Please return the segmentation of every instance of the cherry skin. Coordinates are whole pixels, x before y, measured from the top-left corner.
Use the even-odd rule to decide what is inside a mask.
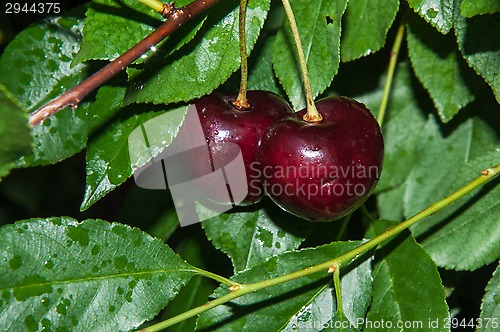
[[[287,117],[268,128],[261,139],[256,158],[264,178],[264,187],[268,196],[284,210],[310,221],[328,221],[337,219],[350,213],[360,206],[370,195],[378,181],[382,168],[384,149],[383,137],[377,121],[364,105],[352,99],[344,97],[328,97],[317,102],[316,107],[324,119],[317,123],[309,123],[303,120],[306,109]]]
[[[232,94],[218,93],[205,96],[195,102],[196,110],[209,152],[208,154],[198,153],[190,155],[187,165],[193,178],[199,178],[210,171],[225,168],[226,174],[227,187],[223,186],[213,178],[205,177],[198,181],[198,189],[208,200],[220,204],[229,204],[227,193],[231,189],[232,178],[246,176],[246,182],[249,194],[237,205],[249,205],[257,202],[264,197],[264,193],[259,176],[259,171],[254,169],[256,148],[265,130],[272,124],[286,116],[294,113],[288,103],[276,94],[264,91],[247,91],[247,99],[251,108],[242,111],[232,104],[237,97],[236,93]],[[233,161],[240,151],[241,152],[245,173],[244,175],[240,167],[237,174],[230,173],[230,167],[225,167]],[[191,138],[194,129],[189,127],[181,129],[180,135],[185,144]]]

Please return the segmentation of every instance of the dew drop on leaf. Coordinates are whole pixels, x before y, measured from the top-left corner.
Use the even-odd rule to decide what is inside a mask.
[[[27,276],[23,279],[22,283],[23,287],[16,288],[14,291],[14,297],[19,301],[24,301],[31,297],[35,296],[39,296],[45,294],[50,294],[53,290],[51,285],[47,283],[46,279],[42,277],[37,275]]]
[[[135,280],[133,280],[129,282],[128,285],[130,289],[132,289],[137,285],[137,281]]]
[[[48,269],[52,269],[54,265],[52,260],[48,260],[44,263],[44,267]]]
[[[62,298],[60,303],[56,306],[56,310],[59,314],[63,315],[63,316],[67,314],[67,309],[68,307],[71,303],[68,299]]]
[[[123,270],[125,267],[127,263],[127,258],[124,256],[119,256],[114,259],[114,265],[117,270]]]
[[[28,315],[30,316],[26,316],[24,320],[24,324],[29,332],[34,332],[38,330],[38,324],[37,322],[32,315]]]
[[[91,254],[93,255],[97,255],[97,254],[99,251],[99,244],[98,246],[97,244],[93,246],[91,250]]]
[[[435,18],[436,17],[438,13],[439,12],[432,8],[429,8],[428,10],[427,8],[426,15],[431,18]]]
[[[123,235],[126,231],[127,230],[125,226],[119,225],[115,225],[112,229],[113,233],[117,234],[118,235]]]
[[[68,237],[72,240],[79,243],[82,247],[88,245],[89,241],[89,237],[88,230],[78,227],[72,227],[68,229]]]
[[[9,265],[10,269],[15,270],[19,269],[20,268],[22,264],[22,260],[21,256],[17,255],[14,255],[9,261]]]
[[[48,307],[50,305],[50,301],[49,301],[48,297],[43,297],[41,300],[41,302],[44,307]]]
[[[129,291],[125,296],[126,301],[128,302],[132,302],[132,291]]]
[[[43,318],[40,322],[42,326],[41,332],[42,331],[52,331],[52,324],[50,320],[46,318]]]

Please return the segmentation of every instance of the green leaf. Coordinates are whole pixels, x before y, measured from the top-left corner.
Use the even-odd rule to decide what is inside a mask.
[[[272,331],[309,330],[319,331],[335,317],[336,307],[335,293],[331,283],[331,275],[325,271],[289,281],[276,286],[263,289],[236,299],[229,303],[217,307],[200,315],[197,321],[197,330],[212,327],[227,331]],[[320,263],[336,257],[361,244],[358,240],[353,242],[338,242],[316,248],[284,253],[273,257],[235,275],[232,279],[241,283],[251,283],[282,275]],[[371,277],[370,260],[366,260],[347,269],[341,280],[344,313],[352,324],[364,317],[371,298]],[[227,287],[219,287],[212,296],[219,297],[228,293]]]
[[[432,115],[422,131],[419,141],[419,146],[415,151],[416,160],[406,182],[406,189],[404,197],[405,216],[409,217],[420,211],[436,201],[445,197],[450,191],[458,189],[458,187],[450,187],[451,180],[455,177],[457,170],[462,168],[474,156],[484,154],[498,146],[498,141],[488,125],[480,120],[472,118],[463,122],[451,131],[445,134]]]
[[[402,63],[397,67],[393,85],[393,89],[387,111],[387,115],[382,128],[384,136],[384,142],[385,148],[383,169],[380,180],[376,188],[377,193],[378,192],[394,187],[404,182],[414,165],[418,157],[415,153],[415,151],[419,145],[420,134],[425,124],[425,117],[421,110],[419,99],[414,90],[411,76],[408,64]]]
[[[0,142],[3,142],[0,146],[0,182],[2,177],[7,175],[14,166],[14,162],[21,156],[30,152],[32,142],[30,132],[27,121],[27,117],[23,109],[15,99],[6,89],[1,83],[0,86]]]
[[[141,124],[154,117],[156,114],[153,112],[133,116],[124,120],[121,119],[112,124],[109,128],[91,139],[86,152],[86,184],[85,195],[80,208],[82,211],[87,209],[107,194],[126,181],[132,175],[133,171],[129,155],[128,138],[131,132]]]
[[[93,0],[87,12],[81,48],[74,60],[75,63],[98,59],[105,60],[113,60],[135,45],[155,30],[162,22],[162,16],[148,7],[134,0]],[[183,37],[176,41],[163,42],[153,50],[142,56],[136,62],[143,62],[153,55],[161,55],[172,52],[193,38],[196,33],[202,25],[203,20],[198,20],[197,24],[189,24],[189,29],[183,28],[178,33]],[[190,3],[190,0],[175,1],[176,6],[181,7]],[[167,36],[167,40],[172,38]]]
[[[121,119],[117,121],[90,141],[87,152],[87,175],[85,196],[80,209],[85,210],[127,180],[133,173],[133,165],[139,167],[149,162],[153,155],[149,151],[161,151],[169,145],[177,134],[180,126],[183,122],[187,106],[176,109],[181,112],[172,111],[162,114],[155,112],[143,113],[134,115],[126,119]],[[138,148],[144,145],[134,139],[143,139],[141,126],[145,126],[148,134],[150,146],[148,150],[135,150],[139,155],[129,156],[131,145]],[[136,129],[141,133],[139,136],[130,134]]]
[[[468,19],[462,17],[459,13],[459,6],[460,2],[458,0],[456,11],[455,33],[457,37],[458,46],[463,56],[467,62],[486,82],[492,89],[497,101],[500,102],[500,71],[497,69],[500,68],[500,49],[497,47],[500,43],[500,35],[496,32],[500,30],[500,14],[495,14],[475,17]]]
[[[93,102],[89,104],[85,120],[88,123],[91,133],[105,124],[117,113],[122,110],[122,105],[126,90],[125,84],[126,82],[126,77],[125,73],[119,74],[105,85],[100,87]]]
[[[202,221],[202,225],[205,230],[208,239],[213,242],[214,246],[224,252],[231,258],[235,272],[241,271],[250,267],[269,257],[291,250],[298,248],[304,239],[310,225],[306,221],[290,216],[284,220],[283,215],[279,214],[274,216],[264,209],[260,209],[252,212],[247,212],[225,213],[210,219]]]
[[[368,55],[377,51],[384,46],[387,33],[393,22],[399,9],[399,0],[381,0],[377,1],[365,0],[349,0],[345,16],[345,26],[343,30],[341,44],[341,57],[343,62],[354,60],[360,57]]]
[[[187,264],[166,245],[135,228],[119,224],[113,224],[98,220],[87,220],[81,223],[69,218],[32,219],[5,226],[0,229],[0,291],[2,295],[0,310],[7,314],[0,322],[0,330],[8,331],[41,330],[45,328],[56,330],[95,330],[106,331],[129,330],[152,318],[177,294],[179,290],[195,273],[191,265]]]
[[[500,12],[500,2],[497,0],[462,0],[460,7],[461,14],[465,17],[472,17],[476,15],[491,14]]]
[[[443,34],[445,34],[449,32],[453,25],[454,19],[454,3],[458,0],[407,0],[412,9],[422,17],[428,22],[432,24],[437,30]]]
[[[33,111],[61,93],[80,82],[86,75],[86,68],[83,64],[71,67],[71,61],[79,47],[83,22],[83,12],[75,12],[75,17],[58,17],[45,20],[24,30],[8,45],[0,59],[0,83],[5,86],[28,112]],[[29,166],[50,164],[59,161],[76,153],[85,147],[89,129],[85,119],[85,103],[76,111],[66,109],[43,123],[34,127],[32,133],[34,144],[33,153],[22,158],[19,162],[19,166]]]
[[[331,83],[338,70],[340,59],[340,45],[341,19],[347,5],[347,0],[334,1],[324,0],[291,0],[291,4],[299,31],[311,82],[312,93],[314,98],[324,91]],[[295,43],[287,20],[276,36],[273,52],[273,62],[275,71],[295,110],[301,110],[306,104],[302,80],[302,75]]]
[[[249,60],[249,65],[248,88],[251,90],[261,90],[273,92],[282,96],[283,92],[274,74],[272,62],[272,56],[273,46],[275,38],[273,37],[267,37],[263,40],[261,45],[257,44],[256,48],[253,53],[251,58]]]
[[[379,193],[376,196],[378,212],[380,217],[389,220],[403,220],[404,215],[403,212],[403,201],[402,197],[404,196],[405,188],[404,184]]]
[[[384,331],[447,331],[444,325],[449,316],[445,291],[435,264],[426,252],[414,239],[409,232],[404,231],[381,247],[375,254],[373,270],[373,297],[370,309],[367,314],[364,331],[378,331],[375,324],[385,321]],[[371,223],[367,235],[373,237],[398,223],[379,220]],[[410,324],[409,328],[396,328],[399,324]],[[429,326],[432,322],[436,326]],[[371,322],[372,326],[367,323]]]
[[[134,86],[127,99],[128,102],[147,102],[168,104],[181,101],[187,101],[206,95],[228,79],[231,74],[239,68],[240,60],[239,52],[238,19],[239,11],[235,0],[225,6],[216,6],[197,36],[185,48],[184,55],[173,54],[167,61],[163,59],[155,65],[149,65],[147,70],[129,69],[129,76]],[[249,0],[246,19],[247,47],[249,53],[257,39],[269,9],[269,0]],[[228,14],[227,7],[233,8]]]
[[[481,326],[476,329],[477,332],[483,332],[490,331],[492,332],[497,331],[500,318],[500,265],[498,265],[496,269],[485,290],[485,294],[482,300],[481,309],[481,314],[479,320],[482,323]]]
[[[497,178],[493,183],[471,193],[462,198],[451,206],[431,216],[424,222],[415,225],[412,229],[414,235],[433,258],[438,266],[458,270],[473,270],[497,260],[500,256],[500,224],[497,219],[500,214],[500,186]],[[448,185],[440,184],[446,189],[442,195],[432,195],[433,200],[438,200],[454,192],[481,174],[482,170],[498,164],[500,160],[500,149],[491,153],[483,155],[471,161],[461,168],[451,168],[446,181]],[[421,190],[419,195],[427,195],[426,190]],[[425,188],[426,184],[423,184],[421,189]],[[435,170],[429,170],[430,174]]]
[[[468,69],[462,65],[461,57],[456,45],[455,39],[450,35],[443,36],[432,28],[416,15],[410,15],[408,22],[408,33],[407,35],[409,56],[415,73],[429,93],[432,99],[442,121],[446,122],[452,119],[458,111],[474,99],[474,96],[467,85],[463,72]]]

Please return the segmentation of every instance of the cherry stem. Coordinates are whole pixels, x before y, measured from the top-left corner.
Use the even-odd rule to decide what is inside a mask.
[[[331,260],[284,275],[249,284],[239,284],[229,293],[207,303],[161,322],[143,329],[140,331],[147,332],[156,332],[198,315],[204,312],[242,296],[265,288],[277,285],[299,278],[320,272],[333,274],[338,302],[340,297],[340,268],[345,265],[348,265],[361,255],[375,248],[384,242],[394,237],[411,226],[442,209],[449,205],[481,186],[495,178],[500,172],[500,164],[481,171],[481,175],[447,197],[431,205],[417,214],[393,227],[391,227],[384,232],[355,248]],[[339,311],[340,315],[344,312]],[[340,306],[342,302],[340,298]]]
[[[150,8],[159,13],[163,13],[162,12],[164,8],[164,4],[158,0],[136,0],[139,2]]]
[[[237,98],[233,103],[234,106],[240,110],[245,110],[251,107],[247,100],[247,91],[248,69],[247,52],[246,39],[245,24],[247,4],[247,0],[240,0],[239,21],[239,41],[240,47],[241,69],[241,74],[240,89]]]
[[[322,116],[318,111],[315,105],[314,100],[312,93],[311,85],[308,71],[302,44],[300,38],[295,18],[290,4],[288,0],[282,0],[283,6],[290,25],[290,26],[297,50],[297,51],[302,72],[304,88],[306,96],[307,106],[307,113],[303,116],[304,121],[313,123],[322,121]]]
[[[65,107],[70,106],[74,109],[87,95],[123,70],[134,61],[179,28],[181,26],[199,14],[215,5],[220,0],[197,0],[184,7],[178,9],[169,4],[169,12],[167,16],[168,20],[160,26],[148,36],[113,61],[85,80],[69,90],[55,98],[32,113],[29,118],[29,125],[34,126],[38,124],[50,116],[56,113]]]
[[[393,79],[397,62],[398,55],[403,38],[405,29],[405,20],[404,17],[399,26],[397,33],[390,55],[390,59],[388,68],[387,72],[387,76],[384,88],[383,96],[377,117],[377,120],[380,126],[382,126],[383,121],[388,103],[390,93]]]

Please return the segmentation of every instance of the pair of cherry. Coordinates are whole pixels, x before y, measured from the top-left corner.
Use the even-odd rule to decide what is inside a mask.
[[[192,169],[196,176],[197,169],[208,162],[212,165],[225,165],[233,156],[224,148],[225,144],[238,146],[243,158],[249,192],[242,203],[248,205],[259,201],[266,194],[283,209],[302,218],[314,221],[328,221],[337,219],[351,212],[362,204],[371,193],[379,178],[382,166],[384,148],[382,135],[377,121],[363,104],[345,97],[328,97],[317,102],[316,107],[323,118],[320,122],[309,123],[303,119],[306,109],[294,114],[288,103],[280,97],[272,93],[263,91],[249,91],[246,95],[251,108],[242,111],[234,106],[235,94],[212,94],[199,99],[195,104],[207,144],[211,147],[208,157],[192,161],[188,167]],[[209,199],[218,200],[217,191],[213,188],[203,188]]]

